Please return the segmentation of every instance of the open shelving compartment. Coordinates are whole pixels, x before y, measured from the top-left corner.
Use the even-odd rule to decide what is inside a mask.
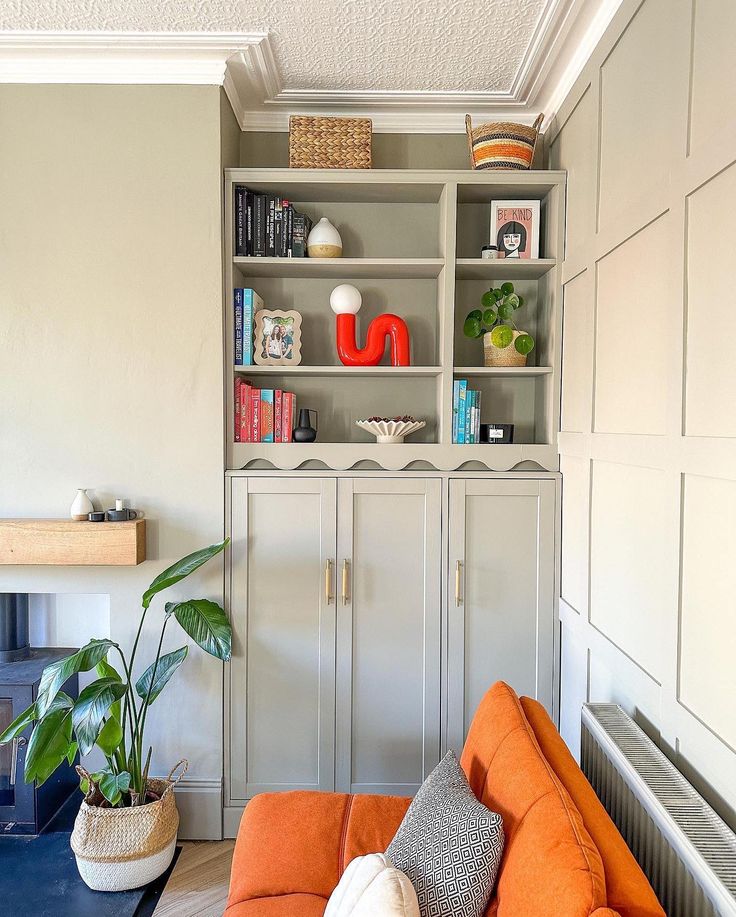
[[[231,169],[226,171],[225,307],[227,468],[257,467],[326,467],[342,470],[368,463],[393,471],[424,463],[443,471],[463,467],[506,471],[528,462],[551,472],[559,467],[554,433],[558,429],[561,307],[560,277],[564,218],[564,172],[480,172]],[[234,255],[233,201],[236,184],[285,197],[314,220],[326,215],[342,233],[344,258],[335,259],[254,258]],[[253,287],[268,308],[296,309],[302,316],[302,363],[294,367],[233,366],[233,288]],[[524,368],[484,369],[482,341],[463,337],[462,320],[486,288],[511,279],[526,299],[523,319],[538,343]],[[362,292],[363,304],[358,317],[358,343],[362,346],[368,324],[378,313],[395,312],[408,322],[412,350],[410,367],[390,367],[388,353],[376,367],[344,367],[335,349],[335,318],[329,306],[330,291],[339,283],[352,283]],[[297,409],[307,407],[319,412],[318,438],[314,444],[234,443],[234,378],[249,379],[256,387],[288,390],[296,393]],[[536,199],[542,202],[540,258],[533,261],[484,261],[479,257],[481,245],[488,241],[491,199]],[[452,443],[452,386],[456,377],[483,391],[482,422],[514,422],[515,443],[507,445],[460,445]],[[381,445],[355,425],[355,420],[377,414],[387,416],[410,414],[428,424],[401,445]]]

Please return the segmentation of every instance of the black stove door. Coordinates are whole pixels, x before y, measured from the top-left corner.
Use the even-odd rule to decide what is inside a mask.
[[[13,742],[0,746],[0,834],[19,825],[35,825],[35,797],[33,784],[25,784],[24,777],[25,756],[31,729],[30,725],[22,735]],[[31,686],[0,686],[0,733],[33,701]]]

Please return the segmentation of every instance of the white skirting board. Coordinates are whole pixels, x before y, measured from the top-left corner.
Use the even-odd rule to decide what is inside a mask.
[[[176,787],[176,800],[180,817],[179,840],[222,840],[222,779],[205,779],[193,777],[184,777]]]
[[[223,812],[223,837],[226,839],[236,838],[238,833],[240,823],[246,805],[240,806],[225,806]]]

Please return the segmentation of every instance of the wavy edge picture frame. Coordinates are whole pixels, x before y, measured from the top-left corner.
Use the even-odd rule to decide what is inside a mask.
[[[276,310],[262,309],[255,314],[254,325],[254,335],[253,339],[254,347],[253,357],[255,365],[264,366],[295,366],[301,364],[301,332],[302,318],[301,313],[294,310]],[[293,355],[292,359],[260,356],[259,345],[263,332],[263,323],[265,318],[293,318],[294,339],[293,346]]]

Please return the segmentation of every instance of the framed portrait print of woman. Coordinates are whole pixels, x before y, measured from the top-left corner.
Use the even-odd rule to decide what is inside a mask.
[[[491,201],[490,242],[498,247],[498,258],[515,259],[535,259],[539,257],[540,200],[525,201]]]

